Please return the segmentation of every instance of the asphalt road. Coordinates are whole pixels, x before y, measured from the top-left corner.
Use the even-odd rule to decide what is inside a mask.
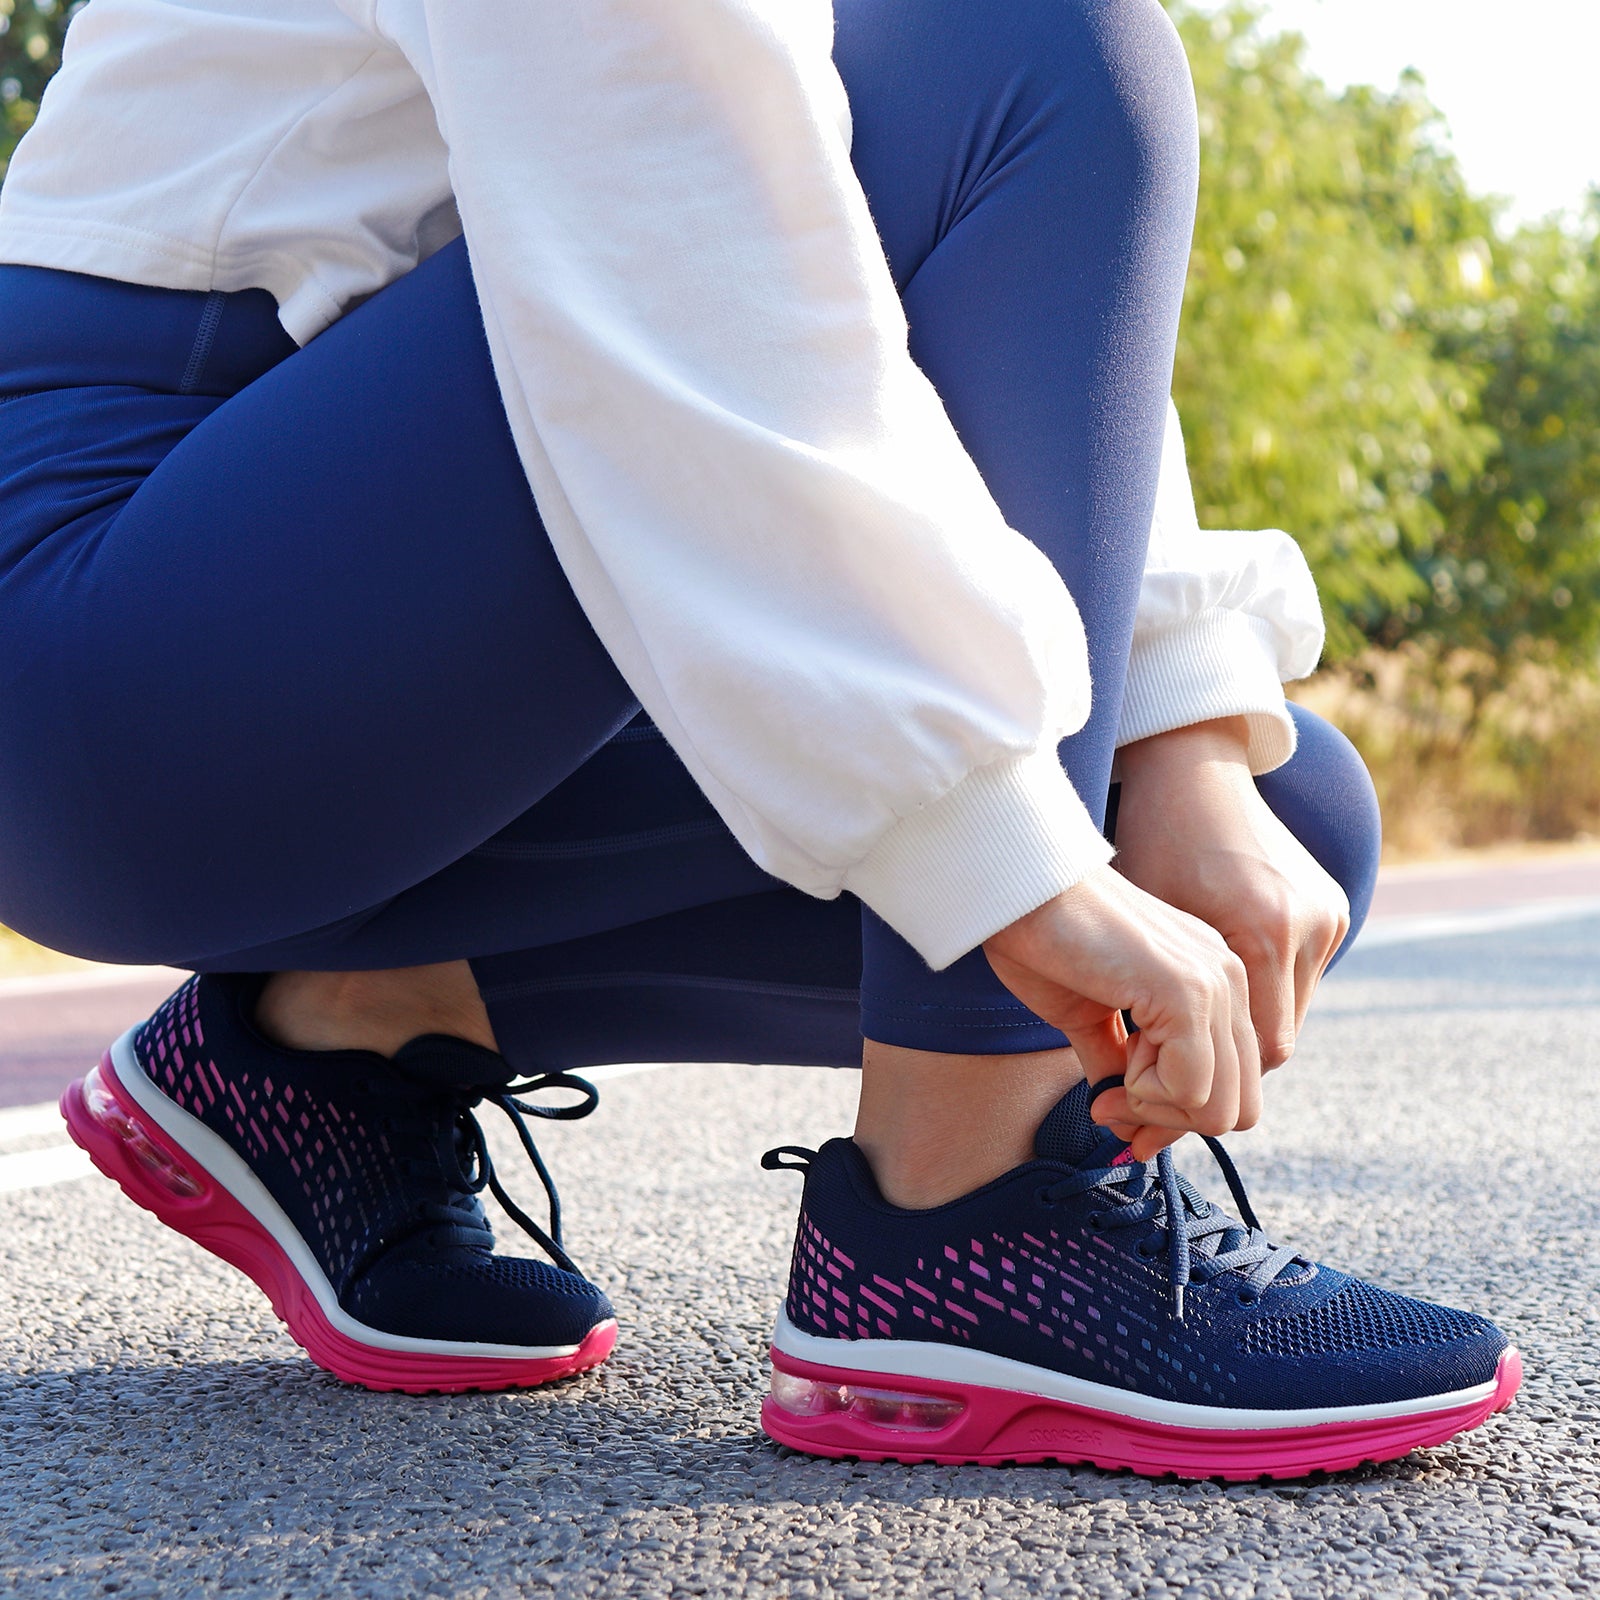
[[[1523,1345],[1530,1376],[1516,1409],[1454,1445],[1334,1479],[1271,1487],[1162,1484],[1084,1469],[898,1467],[813,1461],[770,1447],[755,1428],[766,1332],[780,1295],[797,1180],[756,1170],[758,1152],[776,1142],[813,1142],[849,1125],[852,1075],[781,1067],[683,1067],[607,1082],[601,1112],[544,1139],[568,1204],[573,1252],[614,1295],[625,1329],[618,1355],[600,1372],[530,1395],[415,1399],[348,1390],[304,1362],[246,1281],[136,1210],[98,1176],[0,1195],[0,1595],[411,1597],[773,1595],[1229,1597],[1591,1596],[1600,1593],[1600,1162],[1600,916],[1358,949],[1326,986],[1293,1065],[1273,1081],[1266,1125],[1232,1144],[1258,1208],[1280,1237],[1400,1289],[1489,1312]],[[496,1138],[520,1194],[533,1189]],[[1220,1191],[1202,1156],[1189,1169]]]

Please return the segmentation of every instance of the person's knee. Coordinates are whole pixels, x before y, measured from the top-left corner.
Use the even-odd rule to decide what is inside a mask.
[[[1159,0],[1002,0],[998,6],[964,7],[978,28],[990,32],[998,55],[989,57],[998,96],[1007,109],[998,126],[1003,149],[1023,150],[1029,142],[1053,140],[1071,154],[1081,182],[1093,183],[1113,209],[1182,223],[1186,243],[1198,181],[1198,122],[1192,80],[1182,42]]]
[[[1159,0],[1015,0],[1033,14],[1033,27],[1052,38],[1051,59],[1064,87],[1091,122],[1097,148],[1108,142],[1129,152],[1149,182],[1184,194],[1196,187],[1198,174],[1198,121],[1191,75],[1181,38]]]
[[[1186,263],[1198,178],[1198,134],[1193,88],[1181,42],[1157,0],[853,0],[836,0],[835,61],[848,93],[853,121],[853,156],[901,286],[972,208],[1001,193],[1020,198],[1038,228],[1058,226],[1079,240],[1089,231],[1118,256],[1117,230],[1133,229]]]
[[[1163,161],[1186,160],[1198,137],[1192,78],[1181,39],[1159,0],[995,0],[983,6],[955,5],[956,25],[971,36],[966,58],[987,72],[1002,71],[1005,93],[1023,106],[1031,90],[1069,115],[1092,119],[1102,131],[1130,139]],[[934,10],[951,10],[948,0]]]
[[[1286,765],[1257,779],[1258,788],[1274,812],[1346,893],[1351,909],[1351,927],[1339,954],[1348,949],[1366,918],[1375,888],[1381,848],[1381,817],[1375,788],[1364,761],[1350,740],[1329,722],[1292,702],[1288,708],[1297,730],[1297,752]]]
[[[999,110],[1011,134],[1053,109],[1127,127],[1138,141],[1166,159],[1181,157],[1198,142],[1192,81],[1181,39],[1159,0],[989,0],[981,6],[966,0],[836,0],[836,63],[844,77],[858,124],[884,111],[903,118],[929,106],[950,127],[982,128],[985,106]]]

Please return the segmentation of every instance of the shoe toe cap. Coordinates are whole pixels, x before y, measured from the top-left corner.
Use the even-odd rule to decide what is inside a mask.
[[[1288,1315],[1258,1319],[1240,1331],[1239,1356],[1271,1387],[1281,1386],[1297,1406],[1384,1404],[1459,1392],[1492,1382],[1510,1341],[1494,1323],[1467,1312],[1395,1294],[1357,1279],[1348,1279],[1329,1297]]]
[[[581,1276],[540,1261],[494,1255],[484,1250],[392,1251],[368,1267],[341,1297],[345,1310],[365,1324],[391,1334],[459,1343],[508,1345],[527,1348],[575,1345],[614,1313],[604,1293]]]

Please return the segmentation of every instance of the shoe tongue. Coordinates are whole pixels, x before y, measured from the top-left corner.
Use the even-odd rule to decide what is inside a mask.
[[[1089,1084],[1083,1080],[1061,1098],[1041,1123],[1035,1138],[1035,1153],[1041,1159],[1078,1168],[1088,1169],[1112,1166],[1129,1147],[1108,1130],[1092,1121],[1089,1114]]]

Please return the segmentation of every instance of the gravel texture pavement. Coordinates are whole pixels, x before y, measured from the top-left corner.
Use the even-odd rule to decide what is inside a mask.
[[[1233,1597],[1589,1596],[1600,1593],[1600,1161],[1600,921],[1358,953],[1327,984],[1295,1062],[1272,1083],[1266,1127],[1232,1142],[1257,1206],[1278,1236],[1397,1288],[1492,1313],[1522,1344],[1530,1374],[1516,1409],[1454,1445],[1335,1479],[1269,1487],[1157,1483],[1085,1469],[901,1467],[813,1461],[775,1449],[756,1431],[766,1332],[780,1296],[798,1180],[756,1170],[760,1150],[777,1142],[814,1142],[849,1126],[853,1075],[773,1067],[686,1067],[608,1083],[597,1117],[540,1135],[564,1189],[573,1252],[614,1295],[625,1329],[618,1355],[601,1371],[542,1393],[419,1399],[348,1390],[303,1360],[248,1282],[138,1211],[98,1176],[0,1199],[0,1595],[438,1597],[683,1595]],[[520,1194],[534,1189],[498,1134],[494,1140]],[[1186,1165],[1212,1193],[1223,1189],[1202,1154]]]

